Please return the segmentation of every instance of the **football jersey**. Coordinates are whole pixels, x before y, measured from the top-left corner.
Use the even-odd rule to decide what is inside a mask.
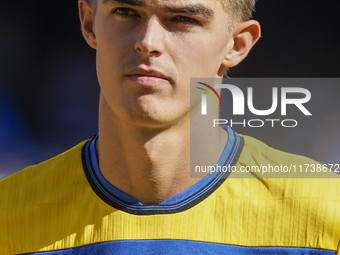
[[[228,141],[217,165],[224,166],[235,166],[236,171],[216,171],[208,175],[187,190],[156,205],[144,205],[139,201],[111,185],[101,174],[95,147],[97,136],[43,163],[30,167],[0,180],[0,254],[46,254],[50,255],[79,254],[272,254],[319,254],[340,255],[340,180],[336,174],[329,172],[324,176],[330,178],[293,178],[294,174],[288,173],[286,178],[271,178],[270,174],[246,170],[248,166],[271,166],[310,165],[318,163],[309,159],[276,150],[251,137],[238,135],[228,127]]]

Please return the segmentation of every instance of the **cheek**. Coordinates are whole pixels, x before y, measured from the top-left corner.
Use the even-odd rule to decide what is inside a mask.
[[[96,35],[97,43],[97,55],[100,55],[101,60],[104,61],[117,59],[117,60],[133,49],[133,42],[131,38],[131,34],[128,33],[128,31],[122,31],[122,28],[106,19],[100,21],[97,25]]]
[[[197,77],[203,78],[204,77],[214,77],[219,69],[222,63],[223,58],[226,45],[220,38],[219,41],[210,40],[208,41],[199,39],[201,40],[196,40],[184,41],[180,43],[175,56],[175,62],[181,66],[181,70],[178,71],[182,73],[185,72],[186,76],[190,76],[190,78]]]
[[[97,49],[96,58],[96,63],[97,75],[99,83],[102,89],[109,81],[110,80],[109,71],[111,67],[109,62],[107,58],[107,54],[105,54],[105,51],[101,48],[99,49]]]
[[[115,80],[119,75],[120,70],[121,72],[121,66],[124,59],[123,49],[118,43],[114,41],[114,38],[108,33],[98,34],[97,44],[96,61],[97,74],[100,85],[105,86],[105,84],[110,84],[111,87]]]

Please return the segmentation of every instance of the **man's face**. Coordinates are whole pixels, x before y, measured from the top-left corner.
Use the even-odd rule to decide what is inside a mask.
[[[207,78],[219,77],[224,73],[221,64],[227,51],[229,39],[227,32],[227,14],[223,9],[219,0],[98,0],[97,10],[95,15],[94,32],[96,38],[97,60],[97,73],[101,90],[102,107],[108,107],[116,119],[131,122],[139,125],[160,127],[172,124],[182,119],[189,117],[190,105],[190,78],[199,77]]]

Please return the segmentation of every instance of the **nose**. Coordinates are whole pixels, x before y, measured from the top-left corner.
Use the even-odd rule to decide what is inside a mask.
[[[161,55],[164,51],[164,45],[165,35],[164,33],[165,31],[160,22],[157,18],[153,17],[151,17],[144,23],[142,28],[138,35],[138,37],[135,43],[135,49],[138,53],[143,55],[147,57],[151,57],[152,56],[157,57]]]

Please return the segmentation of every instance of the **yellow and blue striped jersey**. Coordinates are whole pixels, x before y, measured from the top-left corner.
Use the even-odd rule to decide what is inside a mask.
[[[106,181],[99,171],[94,139],[86,141],[52,159],[26,169],[0,180],[0,254],[46,254],[53,255],[76,254],[275,254],[319,254],[340,255],[340,181],[336,174],[329,173],[329,178],[270,178],[249,172],[216,173],[214,178],[204,178],[185,191],[157,205],[145,205],[116,188]],[[311,160],[272,149],[256,139],[246,136],[240,136],[228,128],[229,138],[218,165],[230,165],[238,167],[265,164],[314,164]]]

